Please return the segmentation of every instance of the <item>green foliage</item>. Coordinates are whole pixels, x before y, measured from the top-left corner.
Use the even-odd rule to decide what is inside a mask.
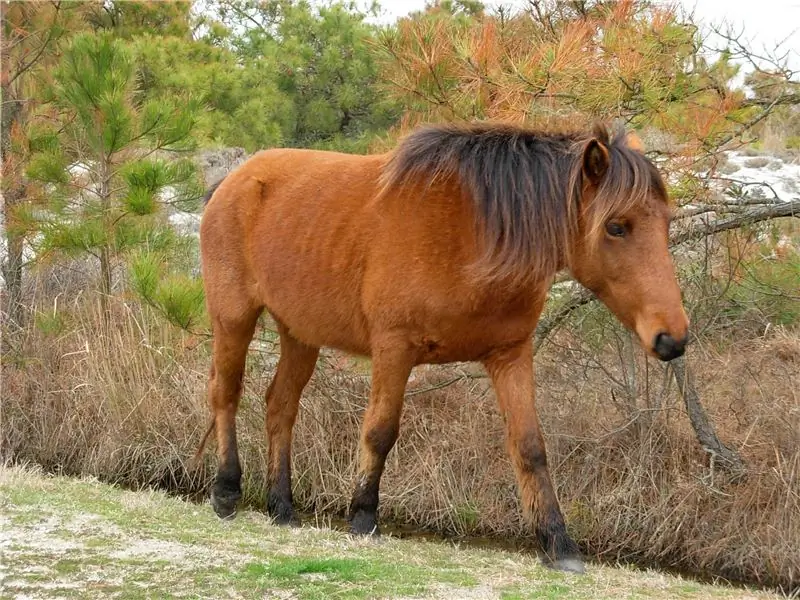
[[[168,2],[152,1],[113,0],[100,3],[92,3],[87,13],[87,21],[97,31],[109,31],[117,38],[129,38],[146,33],[168,36],[190,37],[191,31],[190,17],[192,2],[184,0],[173,0]]]
[[[681,174],[668,184],[668,191],[671,198],[679,205],[681,205],[692,200],[703,196],[708,183],[700,179],[692,172]]]
[[[186,210],[196,205],[203,190],[193,162],[188,159],[168,161],[165,152],[192,149],[195,144],[192,135],[199,103],[184,92],[167,99],[141,99],[136,97],[134,55],[126,44],[109,32],[77,34],[66,49],[54,73],[54,83],[49,92],[59,112],[58,129],[40,127],[31,138],[34,153],[26,170],[32,181],[41,184],[45,205],[39,213],[40,251],[59,251],[71,256],[88,254],[100,260],[100,288],[106,294],[112,291],[114,270],[133,251],[144,249],[163,255],[180,251],[180,237],[167,223],[167,205]],[[173,280],[180,289],[172,294],[166,287],[173,279],[160,279],[156,296],[179,321],[187,323],[196,291],[189,293],[183,281]],[[79,168],[67,168],[72,161],[79,161]]]
[[[150,253],[142,253],[132,259],[129,264],[131,285],[138,294],[145,298],[151,298],[155,295],[161,272],[160,258],[154,254]]]
[[[201,280],[189,276],[183,270],[171,270],[162,252],[150,250],[139,252],[129,263],[129,277],[131,285],[140,297],[157,310],[170,322],[179,327],[189,330],[200,324],[204,316],[204,293]]]
[[[733,322],[749,315],[756,316],[759,322],[788,326],[800,323],[800,294],[797,289],[800,278],[800,254],[793,252],[784,258],[762,257],[742,265],[743,276],[725,284],[723,299],[725,304],[722,309],[723,315]]]
[[[132,43],[137,59],[138,98],[151,102],[156,107],[190,91],[205,110],[198,111],[195,136],[201,143],[242,146],[249,150],[284,144],[284,131],[288,130],[293,109],[290,100],[279,90],[275,80],[274,70],[265,65],[241,64],[232,52],[197,41],[143,35]]]
[[[375,60],[374,41],[378,29],[364,21],[367,14],[358,11],[351,5],[337,2],[326,6],[313,7],[306,1],[270,0],[265,2],[219,2],[218,13],[221,22],[228,26],[227,40],[237,57],[243,89],[222,88],[216,94],[228,92],[248,109],[237,114],[246,126],[252,117],[273,114],[272,136],[279,130],[283,144],[296,146],[335,145],[337,141],[383,131],[398,119],[398,104],[386,100],[378,87],[379,69]],[[278,102],[278,110],[268,111],[262,99],[272,97]]]
[[[59,152],[60,148],[60,144],[58,132],[47,126],[41,127],[34,124],[28,132],[28,150],[33,153],[48,153],[55,154]]]
[[[35,327],[44,334],[50,336],[56,336],[62,334],[66,328],[66,318],[63,312],[56,310],[50,312],[37,312],[35,316]]]
[[[129,51],[109,34],[80,34],[74,37],[54,74],[56,85],[53,94],[56,104],[75,118],[64,123],[75,138],[80,137],[83,145],[91,152],[97,154],[112,154],[129,144],[134,137],[132,108],[128,103],[133,82],[133,65]]]
[[[66,161],[64,156],[59,149],[46,148],[42,151],[35,154],[29,162],[26,170],[26,174],[28,178],[44,183],[55,184],[66,184],[69,180],[69,174],[66,168]]]
[[[192,130],[196,122],[196,114],[199,110],[201,104],[194,98],[181,95],[167,99],[150,100],[141,109],[141,118],[140,135],[144,138],[149,140],[155,148],[184,151],[193,149],[196,145],[194,140],[191,136]]]
[[[454,507],[454,520],[458,528],[459,526],[464,531],[473,531],[478,524],[480,515],[479,509],[474,502],[469,500],[459,504]]]
[[[126,165],[121,174],[128,188],[127,193],[123,200],[126,207],[132,212],[138,215],[152,214],[157,208],[156,194],[169,183],[167,165],[162,161],[141,160]]]
[[[123,199],[124,207],[132,213],[140,216],[152,214],[157,209],[157,205],[154,194],[153,194],[142,188],[131,188]]]
[[[44,251],[60,250],[70,257],[78,256],[83,253],[95,254],[110,246],[112,237],[102,221],[98,216],[103,212],[96,203],[85,207],[81,216],[70,220],[68,213],[51,220],[43,224],[44,237],[39,248]]]

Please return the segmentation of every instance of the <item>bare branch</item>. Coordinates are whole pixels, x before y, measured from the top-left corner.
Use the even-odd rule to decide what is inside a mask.
[[[717,220],[683,232],[673,236],[671,240],[671,246],[675,246],[686,242],[700,239],[714,234],[781,217],[800,217],[800,199],[747,209],[735,216]]]
[[[741,477],[745,472],[745,467],[741,457],[736,451],[722,443],[717,436],[713,426],[701,404],[699,396],[690,372],[686,366],[685,358],[681,357],[669,362],[669,367],[673,374],[680,393],[685,403],[690,422],[703,449],[710,454],[712,463],[717,462],[726,470],[736,476]]]

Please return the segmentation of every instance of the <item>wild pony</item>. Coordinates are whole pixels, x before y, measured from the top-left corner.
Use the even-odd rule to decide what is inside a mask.
[[[554,135],[505,124],[432,125],[416,129],[388,154],[361,156],[301,149],[272,149],[256,154],[210,190],[200,229],[203,277],[213,332],[213,353],[208,391],[217,443],[218,469],[210,500],[219,517],[233,516],[242,491],[235,422],[247,352],[259,315],[266,309],[278,325],[281,355],[266,397],[266,430],[269,445],[267,510],[279,524],[297,523],[291,491],[291,441],[301,393],[311,376],[322,345],[372,358],[371,390],[360,438],[359,472],[347,515],[353,533],[376,533],[380,481],[387,455],[397,440],[406,383],[415,364],[481,361],[490,376],[506,426],[507,443],[525,510],[530,514],[547,563],[558,569],[583,571],[579,550],[569,535],[548,472],[545,445],[535,405],[531,338],[556,272],[565,269],[600,298],[654,356],[667,361],[683,354],[688,325],[668,248],[669,205],[663,181],[634,138],[605,130]]]

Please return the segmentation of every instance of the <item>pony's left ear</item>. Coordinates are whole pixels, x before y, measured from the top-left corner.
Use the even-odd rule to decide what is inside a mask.
[[[642,153],[646,153],[642,142],[640,138],[635,131],[629,131],[626,135],[626,143],[627,147],[633,150]]]
[[[583,174],[593,185],[599,185],[606,173],[609,167],[610,159],[608,150],[605,145],[596,139],[592,139],[587,145],[584,151],[583,160]]]

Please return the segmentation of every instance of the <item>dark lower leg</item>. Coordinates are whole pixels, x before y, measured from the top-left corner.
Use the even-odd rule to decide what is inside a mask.
[[[318,354],[318,349],[307,346],[294,339],[281,327],[281,355],[275,376],[266,395],[266,425],[269,447],[267,511],[278,525],[299,525],[300,521],[293,508],[291,480],[291,454],[292,432],[296,418],[302,391],[313,373]]]
[[[361,466],[349,509],[348,518],[351,525],[351,532],[359,534],[379,534],[378,521],[379,487],[387,456],[396,441],[399,430],[399,414],[396,419],[397,423],[391,422],[375,423],[365,434],[362,438],[361,447]],[[389,419],[394,421],[393,416]]]
[[[285,451],[276,457],[277,465],[270,472],[268,483],[267,504],[267,512],[274,520],[277,525],[299,525],[300,521],[295,512],[293,506],[291,483],[291,474],[290,457]]]
[[[225,411],[218,411],[216,418],[217,444],[218,450],[218,469],[212,491],[211,500],[212,507],[220,518],[228,518],[235,515],[237,502],[241,497],[241,469],[238,454],[235,426],[235,412]]]
[[[414,362],[401,343],[373,353],[372,387],[369,404],[365,413],[360,442],[360,467],[348,514],[352,532],[359,534],[379,534],[378,523],[379,486],[386,459],[398,437],[405,385]]]
[[[506,423],[508,450],[514,466],[523,506],[533,520],[536,538],[547,557],[546,562],[552,566],[574,571],[583,570],[578,548],[566,531],[565,522],[549,475],[545,445],[535,407],[532,353],[529,341],[516,348],[508,349],[486,361],[485,365],[492,379],[500,408]]]
[[[214,348],[209,383],[209,402],[214,414],[217,445],[218,468],[211,496],[212,506],[219,517],[228,518],[235,515],[237,503],[241,496],[241,468],[238,453],[235,418],[242,389],[242,382],[248,345],[252,337],[259,311],[254,309],[248,322],[224,323],[218,320],[214,320]]]
[[[513,460],[522,498],[523,505],[533,518],[536,537],[546,556],[546,562],[558,568],[568,567],[576,561],[580,564],[580,553],[578,547],[567,532],[564,519],[548,473],[546,452],[543,438],[538,427],[515,439],[509,436],[509,450]]]

